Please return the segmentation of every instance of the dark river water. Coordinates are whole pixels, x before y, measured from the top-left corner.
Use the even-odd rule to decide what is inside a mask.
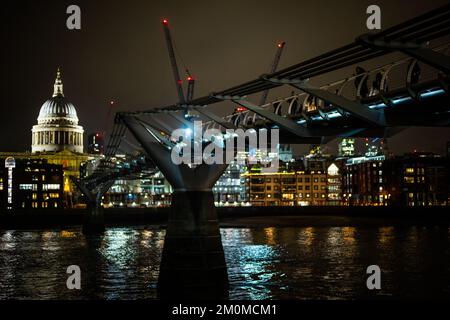
[[[364,227],[227,228],[221,229],[223,243],[228,267],[231,299],[337,299],[382,298],[450,298],[450,227],[384,227],[370,226]],[[109,228],[103,237],[95,238],[85,238],[79,229],[36,231],[0,231],[0,299],[140,299],[155,298],[159,264],[166,231],[153,227],[127,227],[123,228]],[[369,291],[366,286],[366,268],[374,263],[381,268],[381,290]],[[77,265],[81,267],[82,290],[68,290],[66,286],[67,275],[66,270],[69,265]]]

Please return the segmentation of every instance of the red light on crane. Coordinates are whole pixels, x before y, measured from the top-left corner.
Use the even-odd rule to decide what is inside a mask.
[[[189,76],[188,76],[186,80],[188,81],[192,81],[195,79],[193,77]]]
[[[163,19],[162,22],[164,25],[168,25],[168,20],[167,19]]]

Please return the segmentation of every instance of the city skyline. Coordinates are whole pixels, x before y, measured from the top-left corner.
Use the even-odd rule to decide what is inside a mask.
[[[114,110],[134,110],[173,104],[176,100],[160,23],[161,16],[168,17],[174,27],[174,37],[177,42],[177,52],[198,79],[196,97],[239,81],[245,81],[266,71],[274,51],[274,44],[281,40],[286,41],[286,49],[280,64],[281,69],[300,57],[307,58],[352,39],[363,32],[366,3],[352,2],[355,12],[360,6],[361,16],[351,14],[354,21],[341,23],[348,13],[334,4],[330,4],[333,8],[325,13],[316,13],[318,21],[324,24],[324,30],[335,24],[340,34],[334,36],[323,32],[319,28],[311,30],[313,35],[300,33],[303,41],[297,40],[297,29],[303,30],[305,25],[314,25],[305,14],[303,19],[293,20],[290,12],[301,7],[298,3],[286,1],[285,6],[278,7],[277,16],[284,17],[280,24],[268,29],[263,39],[255,31],[265,27],[259,24],[266,11],[257,10],[254,2],[245,3],[238,13],[231,13],[226,4],[212,3],[222,12],[219,17],[196,10],[200,3],[194,4],[190,7],[175,2],[146,4],[141,3],[119,15],[120,6],[111,3],[103,8],[99,3],[83,5],[83,25],[80,31],[69,31],[65,26],[65,2],[50,7],[48,3],[24,5],[20,4],[11,5],[7,16],[1,18],[5,26],[2,36],[7,49],[2,53],[4,61],[9,61],[5,68],[2,84],[5,105],[13,107],[1,109],[0,116],[3,132],[15,132],[14,141],[3,134],[0,143],[3,151],[25,151],[30,149],[31,133],[27,130],[15,131],[19,122],[23,128],[30,128],[36,121],[40,105],[51,95],[51,86],[56,68],[62,67],[68,99],[77,107],[80,120],[87,133],[102,131],[111,126]],[[449,128],[410,128],[389,139],[389,149],[398,155],[415,150],[445,154],[445,141],[450,137]],[[390,10],[383,10],[383,25],[390,26],[399,19],[396,13],[402,12],[402,20],[437,6],[443,1],[392,4],[381,1],[380,6]],[[269,100],[288,95],[290,91],[274,89],[269,95]],[[137,18],[133,23],[122,24],[118,18],[125,13]],[[337,153],[338,138],[323,147],[331,153]],[[296,154],[306,153],[310,145],[298,145],[293,148]],[[302,12],[313,11],[319,3],[301,6]],[[238,52],[229,47],[235,37],[240,44]],[[180,13],[184,10],[195,12],[190,19]],[[24,21],[20,13],[21,8],[25,10],[28,21]],[[241,41],[245,36],[252,40],[248,44]],[[111,100],[116,102],[111,113],[109,109]],[[24,58],[23,54],[31,50],[33,54]],[[220,35],[220,41],[214,41],[214,35]],[[225,108],[230,113],[234,107],[230,105]],[[231,17],[239,23],[229,23]],[[257,100],[260,96],[254,95],[252,99]],[[30,27],[36,26],[32,34]],[[37,14],[43,8],[44,14]]]

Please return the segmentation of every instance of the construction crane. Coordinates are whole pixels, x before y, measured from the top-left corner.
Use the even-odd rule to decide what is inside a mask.
[[[180,77],[177,63],[174,50],[172,39],[169,27],[169,23],[167,19],[163,19],[162,22],[163,27],[165,35],[169,56],[172,68],[173,74],[180,104],[185,104],[186,102],[184,95],[182,84],[182,81]]]
[[[193,101],[194,93],[195,79],[190,73],[188,69],[186,69],[187,78],[188,84],[186,98],[187,102],[190,102],[192,99]]]
[[[283,50],[285,46],[285,42],[282,42],[277,44],[277,50],[273,61],[270,70],[270,74],[274,73],[276,70],[280,61]],[[266,102],[269,90],[265,90],[262,95],[260,100],[259,105],[260,106],[264,105]],[[237,114],[246,111],[247,109],[243,107],[239,106],[238,105],[235,109],[233,114]]]
[[[283,50],[285,46],[285,42],[282,42],[277,44],[277,49],[272,65],[270,70],[270,74],[274,73],[276,70],[278,66]],[[269,90],[265,90],[262,95],[260,101],[259,106],[261,106],[265,104],[266,102]]]

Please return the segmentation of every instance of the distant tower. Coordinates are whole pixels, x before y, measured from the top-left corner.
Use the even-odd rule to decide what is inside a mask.
[[[339,147],[338,154],[341,157],[351,157],[355,155],[355,150],[354,146],[355,142],[355,139],[351,138],[344,138],[339,144],[338,149]]]
[[[52,152],[66,150],[79,153],[83,153],[83,135],[84,131],[82,127],[78,125],[79,120],[74,105],[67,100],[64,95],[61,73],[60,69],[58,68],[54,86],[53,96],[44,103],[41,108],[37,119],[38,124],[33,126],[32,131],[32,152]]]
[[[383,147],[384,149],[383,143],[384,145],[383,139],[377,139],[379,138],[372,139],[366,138],[365,141],[365,148],[366,146],[365,156],[370,157],[380,155],[384,151]]]
[[[291,146],[290,144],[281,144],[279,148],[279,159],[284,162],[290,162],[293,158]]]
[[[88,143],[87,152],[90,154],[103,154],[104,152],[104,140],[103,135],[104,134],[96,132],[98,133],[93,133],[88,136]]]

